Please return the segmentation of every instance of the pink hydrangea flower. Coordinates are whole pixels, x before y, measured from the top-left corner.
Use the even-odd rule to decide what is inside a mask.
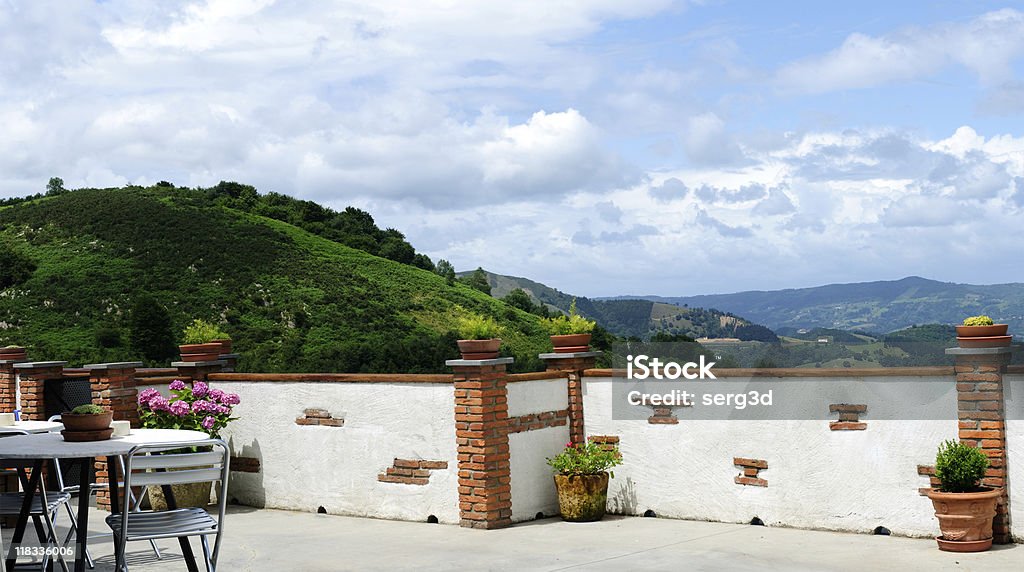
[[[202,427],[207,430],[212,429],[215,424],[216,420],[213,416],[206,416],[201,423]]]
[[[151,388],[147,388],[140,392],[138,396],[138,403],[141,405],[148,405],[151,400],[155,397],[159,396],[160,394],[158,390]]]
[[[224,392],[219,389],[210,389],[208,394],[208,398],[212,401],[221,401],[224,396]]]
[[[181,379],[177,379],[172,381],[169,385],[169,390],[180,390],[185,389],[186,385]]]
[[[209,385],[202,381],[194,381],[193,384],[193,395],[198,398],[203,398],[208,394],[209,390]]]
[[[236,405],[240,403],[240,398],[238,394],[232,393],[225,393],[221,401],[223,403],[227,405]]]
[[[152,411],[165,411],[169,410],[169,403],[167,399],[159,395],[152,398],[148,403],[149,407]]]
[[[190,412],[190,408],[189,404],[183,401],[175,401],[169,404],[169,410],[174,416],[182,417],[186,415]]]

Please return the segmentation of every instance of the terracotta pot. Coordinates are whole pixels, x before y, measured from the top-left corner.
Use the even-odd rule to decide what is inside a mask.
[[[999,489],[986,489],[975,492],[955,493],[942,492],[937,489],[929,489],[928,496],[932,502],[942,535],[936,538],[940,550],[958,552],[978,552],[988,550],[992,544],[992,522],[995,515],[997,502],[1003,491]]]
[[[587,351],[593,334],[587,333],[585,334],[551,335],[550,339],[554,348],[554,353],[571,353]]]
[[[957,337],[959,346],[963,348],[984,348],[1007,347],[1011,345],[1013,336],[1008,335],[1002,336],[966,337]]]
[[[584,475],[553,475],[558,495],[560,512],[563,520],[571,522],[588,522],[601,520],[606,512],[607,495],[609,475],[606,471],[598,474]]]
[[[462,359],[469,360],[477,360],[494,359],[498,357],[501,339],[497,338],[483,340],[458,340],[457,345],[462,355]]]
[[[986,326],[956,326],[956,330],[957,336],[962,338],[977,337],[1003,336],[1007,334],[1008,328],[1008,324],[995,324]]]
[[[182,361],[187,362],[193,362],[216,361],[221,353],[222,348],[222,344],[218,342],[211,342],[202,344],[184,344],[179,346]]]
[[[0,360],[19,361],[26,361],[27,357],[25,348],[21,347],[15,347],[11,348],[0,348]]]
[[[61,422],[64,426],[65,430],[75,432],[84,432],[101,431],[110,428],[112,420],[112,412],[108,411],[101,414],[75,414],[68,412],[61,413]]]
[[[219,340],[215,340],[212,342],[221,344],[220,355],[228,354],[232,354],[232,340],[228,339],[221,339]]]

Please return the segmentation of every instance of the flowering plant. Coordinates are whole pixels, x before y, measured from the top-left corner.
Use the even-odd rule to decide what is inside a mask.
[[[172,395],[169,399],[163,396],[158,390],[150,388],[140,392],[138,398],[140,418],[143,427],[150,428],[181,429],[203,431],[214,437],[218,437],[220,432],[228,423],[236,418],[231,416],[233,406],[240,402],[239,395],[232,393],[226,393],[219,389],[212,389],[204,381],[194,381],[191,388],[181,380],[175,380],[170,383],[169,388]]]
[[[547,460],[554,472],[564,475],[592,475],[602,473],[622,463],[621,455],[617,448],[599,444],[592,441],[588,441],[584,443],[566,443],[565,449],[557,455]]]

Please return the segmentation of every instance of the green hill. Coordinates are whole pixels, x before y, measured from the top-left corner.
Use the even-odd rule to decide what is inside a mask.
[[[255,213],[263,202],[240,204],[240,199],[215,190],[189,190],[164,185],[148,188],[86,189],[0,205],[0,262],[9,261],[0,272],[0,346],[9,343],[29,346],[31,357],[82,362],[139,359],[139,352],[132,346],[131,309],[147,293],[167,309],[175,335],[193,317],[221,322],[241,356],[240,369],[252,371],[422,372],[445,371],[444,359],[456,357],[454,317],[469,310],[494,317],[506,328],[503,351],[517,358],[517,370],[539,368],[537,354],[548,350],[547,337],[535,317],[460,284],[448,285],[443,277],[415,265],[430,266],[429,259],[415,254],[397,231],[380,231],[371,223],[362,230],[335,226],[339,214],[321,209],[312,216],[326,217],[325,221],[296,220],[303,228],[284,221],[293,209],[288,200],[275,199],[282,207],[270,217]],[[403,259],[404,263],[379,257],[338,242],[362,241],[372,250]]]

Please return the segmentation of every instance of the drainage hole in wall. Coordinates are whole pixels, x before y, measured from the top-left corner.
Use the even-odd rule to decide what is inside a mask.
[[[751,525],[758,526],[765,526],[764,523],[759,517],[755,516],[751,520],[749,524]]]
[[[883,526],[879,526],[874,529],[873,534],[876,535],[882,535],[887,536],[891,535],[891,531],[887,528]]]
[[[429,515],[426,522],[432,524],[436,524],[439,522],[437,517],[434,515]]]
[[[646,517],[654,518],[657,516],[655,512],[653,510],[649,509],[644,512],[643,516]]]
[[[317,509],[317,513],[320,514],[326,514],[327,512],[324,506],[319,506]]]
[[[543,512],[538,512],[537,514],[536,512],[535,518],[536,520],[540,520],[545,518],[545,516]]]

